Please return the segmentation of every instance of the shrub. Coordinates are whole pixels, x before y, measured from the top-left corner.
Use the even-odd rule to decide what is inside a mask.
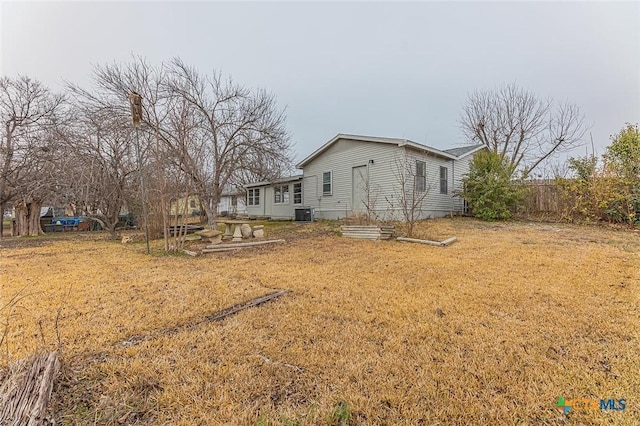
[[[562,215],[572,219],[601,220],[621,223],[640,224],[640,131],[637,125],[628,124],[617,134],[612,136],[612,142],[602,158],[602,165],[598,167],[596,156],[569,159],[569,168],[575,175],[576,179],[559,179],[558,184],[562,188],[567,207]]]
[[[481,151],[475,155],[470,165],[470,172],[463,178],[464,188],[462,195],[469,203],[474,216],[487,220],[504,220],[510,218],[523,198],[525,189],[520,181],[512,179],[513,169],[508,160],[493,152]]]
[[[590,175],[584,175],[582,167],[589,159],[573,159],[569,159],[569,167],[578,177],[574,179],[567,179],[561,178],[556,181],[562,191],[565,208],[563,212],[563,217],[573,220],[585,220],[604,221],[620,223],[640,224],[640,181],[624,175],[619,174],[619,169],[606,162],[600,167],[593,167]]]

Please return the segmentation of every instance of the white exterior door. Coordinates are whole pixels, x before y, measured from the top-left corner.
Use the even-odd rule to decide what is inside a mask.
[[[368,169],[366,165],[355,167],[352,168],[352,210],[355,212],[366,212],[368,204]]]

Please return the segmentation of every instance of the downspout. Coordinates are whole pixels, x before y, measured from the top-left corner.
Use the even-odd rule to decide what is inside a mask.
[[[371,166],[373,160],[371,158],[367,163],[367,169],[366,167],[367,174],[366,178],[367,200],[367,210],[368,216],[371,214],[370,193],[371,188],[370,187],[371,184],[370,179],[370,164]],[[368,220],[372,218],[368,217]],[[375,212],[372,213],[375,215]],[[352,183],[352,187],[353,189],[353,185]],[[353,204],[353,200],[352,203]]]
[[[455,159],[451,159],[452,165],[451,167],[452,171],[452,182],[451,189],[452,187],[451,196],[451,215],[452,217],[455,210],[455,194],[452,193],[455,191]]]
[[[321,192],[318,191],[322,189],[323,188],[319,188],[319,180],[317,174],[313,176],[315,179],[315,196],[318,202],[318,213],[322,213],[322,199]]]

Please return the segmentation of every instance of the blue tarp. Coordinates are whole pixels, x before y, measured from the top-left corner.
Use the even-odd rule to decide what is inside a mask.
[[[63,217],[61,218],[52,218],[51,223],[51,224],[58,225],[62,225],[68,227],[73,227],[78,226],[78,225],[82,220],[81,218],[73,217]]]

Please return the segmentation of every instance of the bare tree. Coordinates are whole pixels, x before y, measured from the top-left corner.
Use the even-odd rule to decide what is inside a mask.
[[[125,65],[115,64],[96,67],[94,71],[95,91],[89,92],[71,84],[71,89],[97,108],[107,109],[114,114],[129,116],[128,94],[134,90],[143,97],[142,131],[150,135],[150,144],[144,147],[147,161],[156,161],[161,158],[171,162],[162,166],[179,170],[189,182],[190,191],[198,195],[207,216],[209,225],[214,227],[217,208],[223,189],[242,183],[248,177],[258,175],[273,175],[277,171],[291,168],[290,145],[283,112],[277,109],[274,96],[263,90],[253,91],[229,81],[224,81],[219,73],[204,76],[178,59],[157,67],[152,66],[139,57]],[[162,153],[156,160],[150,159],[149,155]]]
[[[108,230],[113,238],[117,237],[116,227],[119,222],[121,212],[124,206],[132,202],[138,184],[134,174],[136,167],[133,144],[134,135],[130,123],[120,116],[111,114],[109,110],[101,109],[93,109],[91,105],[75,100],[75,125],[65,133],[65,141],[67,145],[67,155],[64,160],[67,165],[61,173],[62,180],[59,184],[58,196],[68,204],[75,205],[83,214],[97,221],[103,228]]]
[[[37,235],[42,232],[39,222],[41,206],[46,195],[47,185],[51,184],[49,178],[56,149],[56,127],[59,123],[59,114],[64,101],[63,96],[53,94],[39,82],[23,76],[12,79],[7,77],[0,78],[0,119],[2,123],[0,143],[0,217],[4,216],[4,210],[7,202],[14,201],[16,209],[17,235]]]
[[[68,89],[73,95],[80,108],[88,111],[108,113],[111,117],[115,117],[132,133],[129,95],[134,91],[142,96],[143,113],[141,119],[141,164],[135,166],[134,171],[144,175],[144,179],[150,185],[146,193],[155,200],[150,207],[152,229],[163,228],[165,250],[170,247],[167,232],[170,222],[170,204],[179,194],[173,193],[183,186],[175,182],[184,180],[179,175],[185,173],[179,171],[180,156],[175,153],[185,147],[185,140],[191,137],[189,124],[181,122],[181,119],[190,120],[193,115],[181,108],[185,103],[170,95],[166,89],[166,66],[154,67],[139,57],[134,57],[133,61],[125,64],[108,64],[94,67],[93,87],[89,90],[68,82]],[[133,206],[140,206],[149,200],[132,200],[128,203]]]
[[[567,103],[557,104],[550,100],[542,99],[512,83],[493,90],[475,92],[469,96],[460,119],[463,132],[470,142],[484,144],[493,152],[508,160],[515,170],[520,170],[525,177],[547,159],[558,153],[568,151],[582,144],[582,139],[587,130],[580,109],[575,105]]]
[[[209,225],[213,226],[215,222],[217,206],[224,189],[242,176],[242,172],[257,174],[279,169],[278,165],[283,165],[290,169],[291,159],[289,137],[285,127],[285,118],[283,112],[277,109],[275,97],[263,90],[252,91],[229,80],[224,82],[219,73],[214,73],[210,76],[202,76],[195,69],[188,66],[179,59],[174,59],[169,66],[170,79],[168,81],[170,91],[190,104],[196,112],[201,121],[202,139],[188,151],[181,150],[179,155],[186,155],[180,160],[189,168],[185,170],[190,177],[194,188],[200,197],[207,215]]]
[[[415,225],[420,219],[425,219],[424,215],[425,201],[431,189],[430,183],[427,177],[426,162],[421,160],[405,151],[402,155],[395,156],[392,164],[396,187],[394,192],[396,196],[393,201],[387,197],[387,201],[393,207],[399,208],[407,227],[407,235],[411,237],[414,233]]]

